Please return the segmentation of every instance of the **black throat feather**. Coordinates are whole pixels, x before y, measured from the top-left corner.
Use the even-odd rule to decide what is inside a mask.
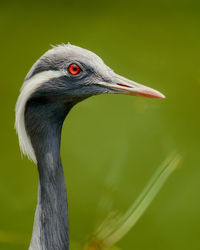
[[[38,202],[35,217],[34,228],[30,248],[35,245],[38,249],[53,250],[57,249],[62,250],[68,250],[69,248],[68,208],[67,199],[67,194],[62,164],[61,162],[60,151],[61,131],[64,120],[73,105],[72,103],[66,103],[61,104],[54,99],[54,100],[34,96],[26,103],[25,116],[25,125],[27,133],[30,138],[36,156],[39,176],[39,181]]]

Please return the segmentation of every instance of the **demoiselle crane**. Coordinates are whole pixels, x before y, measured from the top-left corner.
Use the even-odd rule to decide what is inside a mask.
[[[38,168],[39,180],[38,199],[34,222],[32,237],[29,250],[69,250],[69,245],[68,208],[66,186],[60,154],[60,146],[62,125],[70,109],[77,103],[91,96],[105,93],[124,94],[156,98],[164,98],[164,95],[157,91],[127,79],[117,74],[106,65],[104,63],[100,57],[88,50],[69,44],[63,44],[52,48],[39,58],[32,67],[25,79],[16,104],[16,116],[15,127],[19,138],[19,142],[22,153],[28,156],[28,158],[36,163]]]

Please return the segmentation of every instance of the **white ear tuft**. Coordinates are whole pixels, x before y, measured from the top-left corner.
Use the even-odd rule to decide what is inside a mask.
[[[22,154],[27,155],[29,159],[36,163],[37,163],[37,161],[34,150],[31,143],[30,138],[27,133],[26,130],[25,123],[25,119],[24,115],[27,101],[28,101],[32,94],[43,84],[53,78],[56,78],[61,76],[65,74],[64,73],[60,71],[44,71],[42,72],[37,74],[33,76],[29,79],[25,81],[20,91],[20,94],[17,101],[15,109],[15,128],[17,132],[19,139],[19,143]]]

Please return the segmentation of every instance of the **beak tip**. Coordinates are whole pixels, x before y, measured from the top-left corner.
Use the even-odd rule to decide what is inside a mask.
[[[143,87],[145,88],[143,89],[137,93],[137,95],[145,97],[160,99],[164,99],[165,97],[165,95],[164,95],[158,91],[147,87]]]
[[[159,95],[156,97],[160,99],[165,99],[166,97],[166,96],[159,92]]]

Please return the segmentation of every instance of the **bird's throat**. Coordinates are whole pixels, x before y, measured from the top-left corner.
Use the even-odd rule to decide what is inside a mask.
[[[37,161],[39,177],[38,202],[36,210],[32,238],[29,250],[56,250],[54,249],[63,250],[69,250],[68,221],[68,215],[67,194],[62,164],[60,154],[60,142],[62,125],[64,120],[60,119],[60,117],[65,117],[57,114],[57,118],[55,115],[50,115],[53,111],[46,110],[46,112],[40,113],[38,115],[38,110],[34,110],[36,106],[30,106],[27,107],[25,119],[26,123],[26,127],[31,140],[32,145],[34,149]],[[38,109],[43,110],[40,106]]]
[[[55,159],[53,154],[50,152],[45,154],[43,160],[38,162],[39,179],[38,202],[35,215],[34,228],[32,238],[31,245],[35,245],[39,242],[38,246],[43,246],[43,250],[52,250],[56,249],[63,250],[69,249],[68,223],[67,200],[67,195],[64,175],[62,165],[60,159]],[[34,250],[39,248],[35,246]]]

